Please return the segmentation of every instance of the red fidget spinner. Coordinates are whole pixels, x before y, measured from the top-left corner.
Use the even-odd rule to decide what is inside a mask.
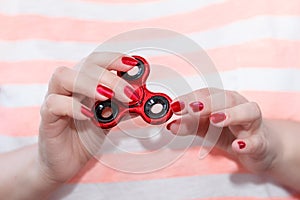
[[[117,75],[121,77],[131,84],[134,88],[140,98],[139,100],[130,102],[127,104],[121,102],[114,98],[103,101],[99,101],[94,104],[93,111],[95,116],[94,121],[96,125],[100,127],[105,129],[114,127],[120,122],[122,118],[131,113],[139,114],[147,123],[156,125],[161,124],[165,122],[170,119],[173,113],[170,108],[171,98],[167,95],[163,93],[155,93],[148,90],[145,84],[150,72],[150,67],[147,61],[143,58],[139,56],[132,56],[139,62],[136,66],[138,69],[136,74],[132,75],[126,72],[117,72]],[[153,107],[156,105],[160,105],[161,110],[157,112],[153,111]],[[108,109],[110,114],[105,113]]]

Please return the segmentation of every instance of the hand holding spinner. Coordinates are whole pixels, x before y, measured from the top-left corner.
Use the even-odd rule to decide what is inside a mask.
[[[93,109],[95,116],[94,120],[97,126],[105,129],[115,127],[127,114],[134,113],[140,115],[147,123],[156,125],[161,124],[165,122],[170,119],[173,113],[170,108],[171,98],[167,95],[163,93],[155,93],[148,90],[146,86],[146,81],[149,75],[150,71],[150,67],[146,60],[139,56],[132,56],[139,62],[136,66],[138,69],[137,74],[131,75],[127,72],[117,72],[117,75],[121,77],[131,84],[140,98],[136,101],[132,101],[126,104],[115,99],[109,99],[105,101],[99,101],[95,104]],[[155,105],[160,105],[161,110],[157,111],[153,109]],[[107,110],[109,113],[107,116]]]

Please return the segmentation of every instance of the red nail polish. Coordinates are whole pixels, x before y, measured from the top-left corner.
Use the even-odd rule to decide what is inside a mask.
[[[102,85],[98,85],[96,89],[98,93],[110,99],[114,96],[114,93],[111,89],[107,87]]]
[[[214,123],[218,123],[224,121],[226,119],[226,115],[223,113],[213,113],[215,114],[211,114],[210,117],[211,121]]]
[[[193,111],[193,112],[197,112],[203,110],[204,106],[203,103],[202,103],[198,101],[199,102],[193,102],[189,104],[189,105]]]
[[[173,121],[168,124],[167,124],[166,128],[168,129],[166,130],[170,130],[171,125],[175,123],[177,121],[175,120]]]
[[[121,60],[123,64],[132,66],[136,66],[138,63],[139,62],[135,59],[131,57],[125,57],[127,56],[123,57],[122,58]]]
[[[238,143],[240,149],[244,149],[246,147],[246,143],[242,141],[238,141],[237,143]]]
[[[94,113],[85,107],[83,106],[81,106],[81,113],[85,115],[85,116],[90,118],[94,117]]]
[[[124,91],[125,95],[133,101],[138,101],[140,98],[137,92],[132,89],[131,87],[127,86],[124,88]]]
[[[175,101],[177,102],[173,102],[171,105],[171,108],[173,112],[178,112],[184,109],[185,107],[185,106],[184,102],[179,101]]]

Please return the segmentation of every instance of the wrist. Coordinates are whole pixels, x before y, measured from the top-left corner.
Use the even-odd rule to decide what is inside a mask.
[[[27,199],[47,199],[48,196],[59,187],[63,184],[59,183],[53,180],[49,177],[48,177],[43,168],[43,166],[40,161],[38,152],[37,145],[34,146],[30,147],[32,149],[30,149],[32,157],[28,163],[27,167],[28,177],[25,184],[28,185],[28,193],[22,194],[26,197],[30,197]]]
[[[264,121],[265,137],[266,142],[267,140],[266,154],[269,158],[269,164],[265,171],[267,172],[265,173],[271,173],[278,165],[281,161],[283,156],[284,148],[284,146],[281,139],[279,134],[275,128],[274,130],[274,121],[270,120],[266,120]]]
[[[2,185],[0,182],[0,196],[6,197],[6,199],[13,199],[36,200],[45,199],[60,185],[54,182],[53,182],[46,177],[42,170],[41,166],[39,162],[38,155],[37,145],[33,145],[31,146],[24,147],[17,150],[6,153],[2,158],[5,162],[1,165],[1,170],[3,170],[2,179]]]
[[[296,191],[300,191],[300,189],[298,186],[300,183],[300,176],[298,172],[299,171],[300,161],[297,151],[299,148],[299,139],[296,134],[300,127],[299,124],[290,121],[278,120],[270,120],[269,125],[271,132],[270,139],[272,142],[272,151],[276,152],[276,156],[273,161],[266,173],[275,179],[279,183],[292,189],[296,189]]]
[[[35,172],[33,176],[35,181],[36,182],[40,184],[42,190],[44,190],[45,194],[50,193],[55,190],[62,185],[64,183],[53,179],[48,172],[47,168],[40,160],[38,155],[35,160],[33,166],[34,164],[33,168],[35,168],[34,172]]]

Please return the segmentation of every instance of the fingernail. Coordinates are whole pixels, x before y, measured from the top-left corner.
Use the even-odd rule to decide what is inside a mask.
[[[202,102],[196,101],[198,102],[193,102],[189,104],[189,105],[193,111],[193,112],[197,112],[203,110],[204,106]]]
[[[138,101],[140,98],[137,92],[132,89],[131,87],[127,86],[124,88],[124,91],[125,95],[133,101]]]
[[[184,109],[185,107],[185,106],[184,102],[179,101],[175,101],[177,102],[173,102],[171,105],[171,108],[173,112],[178,112]]]
[[[81,113],[85,115],[86,117],[90,118],[94,117],[94,113],[85,107],[83,106],[81,106]]]
[[[127,56],[123,57],[122,58],[121,60],[123,64],[132,66],[136,66],[138,63],[139,62],[135,59],[131,57],[125,57]]]
[[[240,149],[244,149],[246,147],[246,143],[242,141],[238,141],[237,143],[238,143]]]
[[[114,96],[114,93],[111,89],[107,87],[102,85],[98,85],[96,89],[98,93],[110,99]]]
[[[173,121],[168,124],[167,124],[166,128],[168,129],[166,130],[170,130],[171,125],[175,123],[177,121],[175,120]]]
[[[215,114],[211,114],[210,117],[211,121],[214,123],[218,123],[224,121],[226,119],[226,115],[223,113],[213,113]]]

